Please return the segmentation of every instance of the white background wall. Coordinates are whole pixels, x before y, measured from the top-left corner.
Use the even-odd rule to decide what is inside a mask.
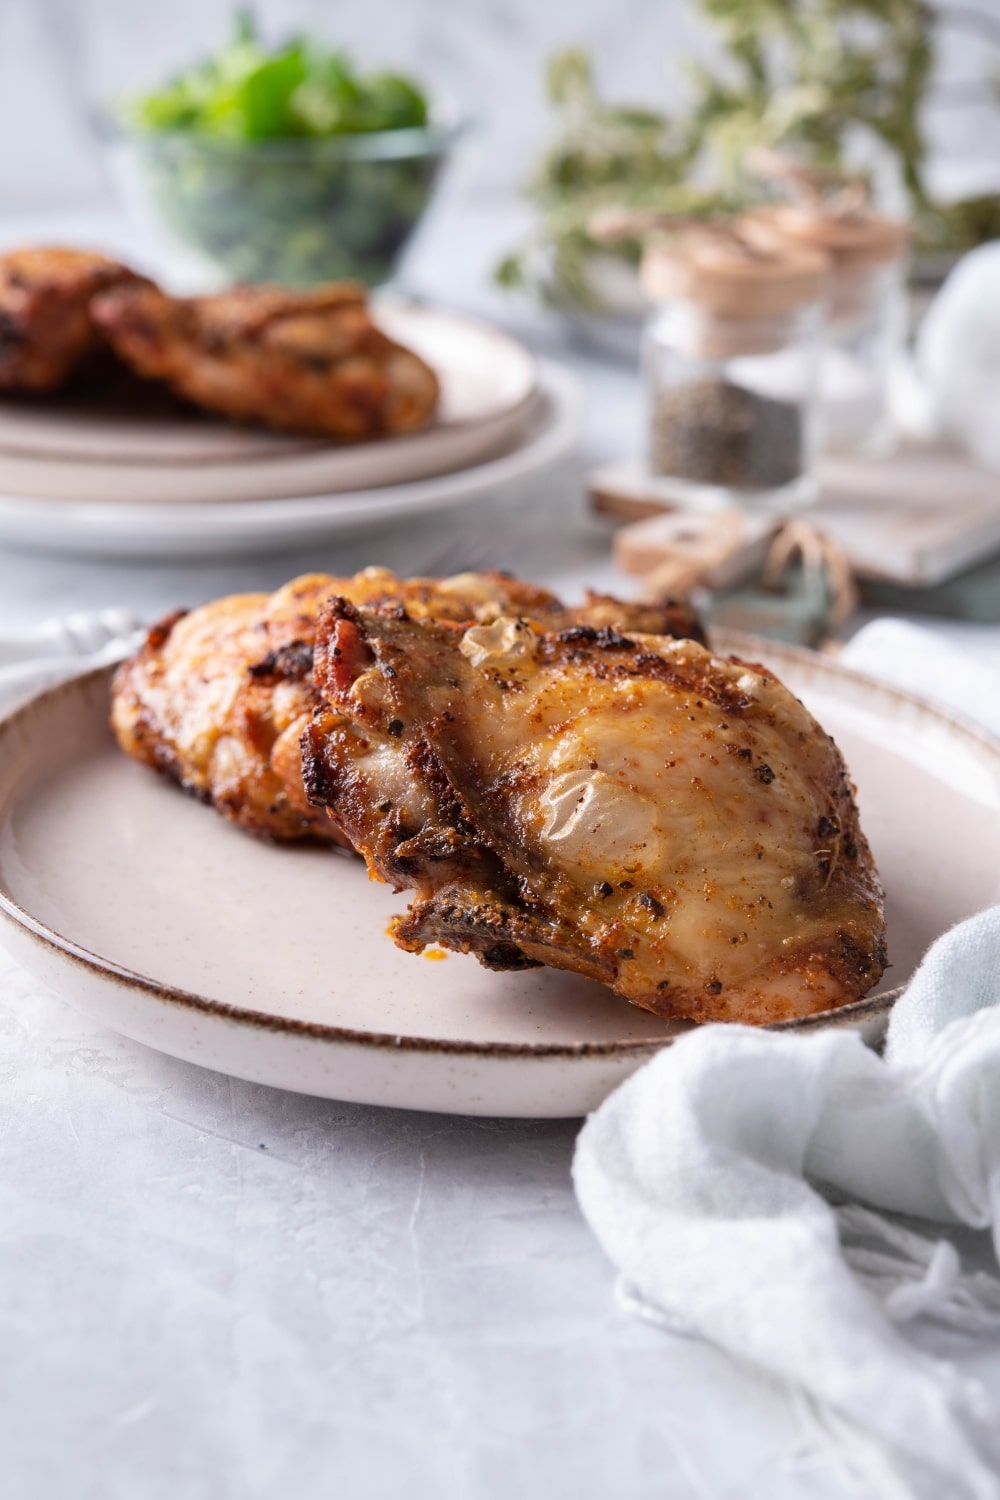
[[[609,92],[668,105],[683,86],[682,58],[709,45],[686,0],[339,0],[258,0],[256,12],[269,35],[297,25],[317,29],[373,63],[395,63],[412,69],[484,118],[486,128],[463,176],[463,191],[492,198],[516,188],[546,127],[540,75],[546,56],[560,46],[581,42],[591,48]],[[97,99],[150,83],[226,34],[233,0],[0,0],[0,213],[107,206],[111,195],[86,124],[88,110]],[[1000,112],[969,107],[934,110],[928,120],[929,133],[947,166],[991,167],[1000,174]],[[1000,67],[1000,52],[972,39],[951,37],[943,70],[947,80],[982,94],[985,67]],[[974,0],[978,6],[1000,20],[1000,0]]]

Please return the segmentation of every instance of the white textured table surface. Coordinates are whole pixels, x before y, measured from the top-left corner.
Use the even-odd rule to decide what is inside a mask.
[[[576,1124],[472,1121],[332,1105],[229,1080],[153,1053],[94,1026],[37,986],[0,953],[0,1441],[3,1496],[83,1500],[215,1500],[278,1496],[473,1500],[532,1496],[643,1500],[844,1500],[860,1491],[811,1438],[791,1398],[705,1348],[659,1333],[617,1310],[609,1267],[576,1210],[568,1174]],[[231,590],[274,586],[305,567],[347,571],[375,560],[405,570],[507,565],[571,591],[582,582],[611,583],[605,533],[583,516],[581,467],[629,451],[637,425],[634,379],[562,347],[557,326],[513,321],[540,349],[567,357],[585,378],[592,404],[583,459],[526,490],[452,516],[310,552],[208,566],[103,564],[0,552],[0,627],[87,607],[124,604],[148,617]],[[455,233],[445,213],[427,235],[411,272],[419,290],[496,313],[501,305],[482,292],[482,272],[504,237],[483,217],[479,234]],[[115,244],[118,225],[0,224],[0,241],[79,231]],[[1000,1351],[981,1349],[968,1359],[1000,1394]],[[1000,632],[966,632],[972,645],[994,653]]]

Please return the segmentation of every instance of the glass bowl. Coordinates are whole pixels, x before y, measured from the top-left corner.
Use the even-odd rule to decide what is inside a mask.
[[[190,133],[142,133],[130,131],[107,115],[97,121],[113,176],[131,217],[161,246],[180,273],[207,288],[235,281],[272,281],[301,286],[349,278],[374,286],[389,281],[432,196],[440,171],[465,129],[464,121],[446,122],[415,128],[330,137],[231,142]]]

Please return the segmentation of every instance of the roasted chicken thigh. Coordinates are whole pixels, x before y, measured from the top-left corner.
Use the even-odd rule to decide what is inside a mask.
[[[487,622],[513,611],[558,629],[579,620],[615,618],[620,624],[654,625],[662,633],[701,635],[697,621],[685,607],[671,603],[631,605],[595,594],[570,611],[549,591],[496,573],[466,573],[447,579],[401,579],[386,569],[372,567],[348,579],[313,573],[294,580],[273,594],[254,593],[228,597],[169,617],[153,628],[139,652],[119,668],[113,689],[112,727],[125,752],[164,773],[250,831],[277,839],[308,837],[343,840],[336,823],[323,810],[309,803],[302,785],[300,737],[320,699],[313,686],[313,650],[317,617],[322,602],[336,593],[360,604],[403,604],[412,618],[433,618],[463,625]]]
[[[229,596],[189,612],[179,611],[152,627],[141,649],[117,670],[112,691],[111,725],[120,745],[130,756],[160,771],[249,831],[278,839],[338,837],[328,817],[307,801],[301,778],[300,736],[317,702],[311,682],[316,611],[336,580],[319,574],[299,577],[272,595],[257,593]],[[337,580],[346,590],[351,580]]]
[[[268,285],[241,286],[221,295],[186,299],[171,297],[154,287],[124,288],[101,297],[94,305],[94,318],[120,359],[142,376],[162,380],[180,397],[230,418],[287,430],[353,440],[411,431],[428,423],[440,393],[436,375],[418,355],[391,340],[373,323],[361,286],[340,282],[304,291]]]
[[[323,606],[317,637],[316,682],[323,699],[304,740],[306,786],[313,800],[329,807],[374,874],[416,897],[394,932],[400,946],[418,951],[431,941],[474,954],[494,969],[546,963],[601,980],[634,1003],[665,1016],[764,1023],[819,1011],[857,999],[879,979],[885,960],[882,891],[838,748],[795,697],[765,668],[716,656],[698,642],[583,624],[552,630],[509,616],[466,629],[409,617],[401,604],[372,610],[340,597]]]
[[[0,255],[0,393],[42,393],[58,390],[103,343],[91,317],[91,305],[97,294],[122,283],[143,284],[142,280],[124,266],[95,253],[62,248],[25,248]]]

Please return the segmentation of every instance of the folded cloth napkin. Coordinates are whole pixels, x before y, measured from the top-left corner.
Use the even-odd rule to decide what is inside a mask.
[[[1000,1339],[1000,1279],[987,1271],[966,1271],[942,1224],[989,1229],[1000,1252],[1000,907],[960,924],[936,942],[893,1011],[884,1059],[846,1030],[794,1036],[738,1026],[707,1026],[686,1034],[628,1081],[588,1120],[578,1141],[573,1174],[583,1213],[620,1273],[619,1289],[628,1307],[676,1331],[705,1338],[803,1393],[822,1429],[876,1494],[946,1500],[997,1500],[1000,1495],[1000,1416],[978,1386],[907,1338],[904,1327],[917,1318]],[[874,667],[871,645],[860,642],[866,667]],[[953,675],[936,696],[952,697]]]
[[[848,644],[840,657],[845,664],[948,707],[1000,738],[1000,630],[996,666],[958,647],[925,627],[886,617],[866,626]]]
[[[0,630],[0,714],[6,714],[42,688],[81,671],[120,659],[138,644],[141,633],[138,617],[118,608],[98,612],[73,614],[59,619],[50,619],[37,626],[18,631]]]

